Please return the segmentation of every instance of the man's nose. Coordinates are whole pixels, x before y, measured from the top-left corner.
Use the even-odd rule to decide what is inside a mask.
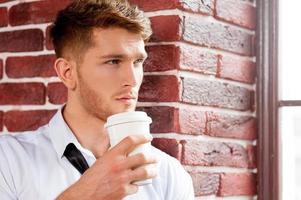
[[[123,85],[125,86],[129,86],[133,87],[137,85],[139,80],[139,70],[136,68],[135,68],[134,64],[128,64],[124,67],[124,71],[123,69],[121,76],[123,77]]]

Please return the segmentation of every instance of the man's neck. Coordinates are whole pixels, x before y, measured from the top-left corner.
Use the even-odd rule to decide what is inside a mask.
[[[79,142],[83,147],[91,151],[94,155],[97,158],[101,156],[108,150],[109,146],[109,139],[105,129],[104,128],[104,124],[105,122],[83,111],[78,108],[76,109],[67,103],[62,113],[65,120],[68,125]]]

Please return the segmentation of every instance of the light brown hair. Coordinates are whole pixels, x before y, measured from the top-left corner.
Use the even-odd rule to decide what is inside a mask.
[[[148,40],[152,33],[149,19],[144,16],[143,12],[136,7],[131,5],[125,0],[75,0],[64,9],[59,12],[55,21],[51,27],[50,33],[57,57],[63,57],[67,54],[72,54],[73,56],[80,57],[86,49],[93,45],[92,34],[93,29],[98,28],[109,28],[114,27],[123,28],[129,31],[140,35],[144,41]]]

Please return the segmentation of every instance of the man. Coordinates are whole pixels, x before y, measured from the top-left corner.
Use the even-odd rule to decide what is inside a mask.
[[[122,112],[133,111],[136,106],[139,88],[143,78],[143,63],[147,56],[145,49],[145,43],[151,35],[151,30],[149,21],[139,9],[130,6],[126,1],[84,0],[76,0],[59,13],[51,31],[57,59],[54,66],[58,76],[68,89],[68,98],[66,103],[51,120],[48,125],[44,126],[33,132],[26,132],[14,136],[10,135],[3,135],[0,139],[0,200],[16,199],[27,200],[43,199],[76,200],[117,200],[121,199],[132,200],[189,200],[194,198],[192,182],[190,177],[177,160],[153,147],[153,156],[141,154],[127,156],[131,151],[140,144],[150,142],[151,138],[140,136],[131,136],[126,138],[109,150],[110,145],[104,125],[108,116]],[[153,178],[152,184],[141,186],[137,186],[132,182]],[[156,163],[156,170],[149,170],[143,165]]]

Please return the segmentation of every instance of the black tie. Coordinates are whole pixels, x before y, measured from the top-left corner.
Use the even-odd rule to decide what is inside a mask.
[[[69,143],[66,147],[66,148],[63,155],[67,158],[70,163],[82,174],[89,168],[89,166],[81,152],[79,151],[73,143]]]

